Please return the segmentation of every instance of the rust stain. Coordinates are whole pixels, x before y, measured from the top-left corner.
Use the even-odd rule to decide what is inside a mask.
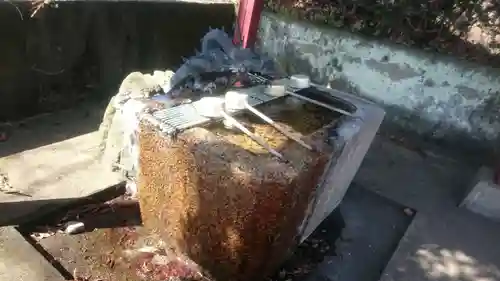
[[[175,140],[159,136],[153,129],[142,123],[140,138],[141,152],[138,184],[142,218],[145,228],[171,244],[175,252],[184,253],[203,268],[207,274],[217,280],[254,280],[272,273],[296,244],[297,230],[305,216],[306,210],[332,151],[326,140],[325,125],[335,123],[335,117],[313,112],[297,111],[292,115],[282,105],[273,117],[302,136],[305,141],[314,144],[318,151],[312,152],[293,142],[284,140],[269,128],[249,118],[244,121],[260,133],[292,162],[287,164],[276,161],[266,153],[261,153],[243,136],[224,131],[221,127],[194,128],[181,133]],[[273,116],[273,108],[262,108],[265,113]]]

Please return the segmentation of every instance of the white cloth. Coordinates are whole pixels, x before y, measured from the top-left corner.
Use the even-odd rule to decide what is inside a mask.
[[[147,105],[140,101],[132,99],[129,99],[120,109],[121,122],[123,133],[123,145],[121,161],[120,161],[127,173],[131,181],[135,181],[139,167],[139,155],[140,151],[139,146],[139,130],[140,116],[141,114],[147,106]],[[128,191],[134,195],[138,191],[134,188]],[[135,187],[135,182],[131,182],[126,186]]]

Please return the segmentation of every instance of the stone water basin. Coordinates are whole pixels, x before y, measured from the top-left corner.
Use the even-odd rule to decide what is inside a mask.
[[[312,146],[315,150],[309,150],[283,136],[269,125],[246,113],[236,117],[245,126],[263,138],[289,162],[284,162],[275,158],[245,134],[224,128],[221,122],[213,122],[188,129],[168,137],[146,122],[142,122],[139,137],[140,148],[138,186],[143,226],[169,243],[171,248],[195,261],[210,278],[217,280],[259,280],[272,274],[296,248],[340,202],[372,139],[383,117],[383,111],[366,101],[319,87],[298,90],[301,95],[310,97],[351,112],[352,116],[344,116],[316,105],[302,102],[293,97],[282,97],[257,106],[259,110]]]
[[[259,109],[315,147],[315,151],[310,151],[288,140],[251,116],[237,116],[239,120],[261,135],[287,158],[288,163],[278,161],[245,136],[214,123],[182,131],[174,137],[165,136],[143,121],[140,136],[140,173],[138,178],[139,198],[128,206],[136,211],[119,218],[118,207],[110,208],[113,220],[123,223],[104,223],[99,227],[108,227],[73,236],[67,236],[42,243],[48,249],[61,248],[50,253],[61,259],[69,271],[73,269],[107,280],[164,280],[166,276],[177,278],[227,280],[261,280],[273,274],[290,255],[338,205],[358,168],[383,118],[383,111],[371,103],[344,93],[321,89],[328,94],[320,97],[331,103],[342,104],[354,114],[350,117],[340,116],[317,107],[283,100],[263,105]],[[99,214],[89,217],[89,223],[98,220]]]

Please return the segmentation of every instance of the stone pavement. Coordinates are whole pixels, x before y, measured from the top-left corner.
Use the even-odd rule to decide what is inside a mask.
[[[14,227],[2,227],[0,231],[0,280],[33,281],[54,281],[65,280],[59,272],[33,247],[23,237]]]
[[[373,144],[355,179],[356,183],[394,201],[412,208],[417,212],[381,277],[381,281],[474,281],[478,280],[491,281],[500,280],[500,224],[458,207],[468,185],[473,178],[476,168],[468,165],[464,162],[408,149],[380,137]]]

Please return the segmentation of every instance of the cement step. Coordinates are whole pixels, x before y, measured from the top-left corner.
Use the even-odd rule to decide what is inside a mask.
[[[321,263],[317,267],[306,281],[376,281],[392,255],[398,243],[404,234],[412,219],[412,215],[404,211],[404,207],[352,183],[338,210],[343,219],[345,226],[341,231],[340,237],[330,237],[335,240],[334,245],[334,255],[326,255]],[[336,214],[332,214],[319,226],[329,226],[331,218]]]
[[[372,145],[355,179],[356,183],[398,203],[416,209],[416,214],[383,272],[380,281],[419,281],[452,280],[466,281],[479,280],[500,280],[500,224],[458,207],[465,194],[465,190],[475,175],[476,167],[471,167],[465,162],[412,149],[379,136]]]
[[[100,140],[96,131],[100,123],[103,106],[98,104],[89,104],[79,108],[27,120],[13,126],[12,134],[7,141],[0,143],[0,169],[0,173],[5,174],[10,186],[17,192],[13,194],[0,193],[0,225],[11,225],[21,223],[18,220],[38,210],[52,206],[57,207],[67,203],[75,198],[83,197],[118,183],[118,177],[108,169],[103,168],[97,161],[97,147]]]
[[[401,241],[398,247],[384,271],[380,281],[415,281],[448,280],[466,281],[477,280],[500,280],[500,224],[488,220],[466,210],[458,209],[433,215],[423,214],[417,214]]]

